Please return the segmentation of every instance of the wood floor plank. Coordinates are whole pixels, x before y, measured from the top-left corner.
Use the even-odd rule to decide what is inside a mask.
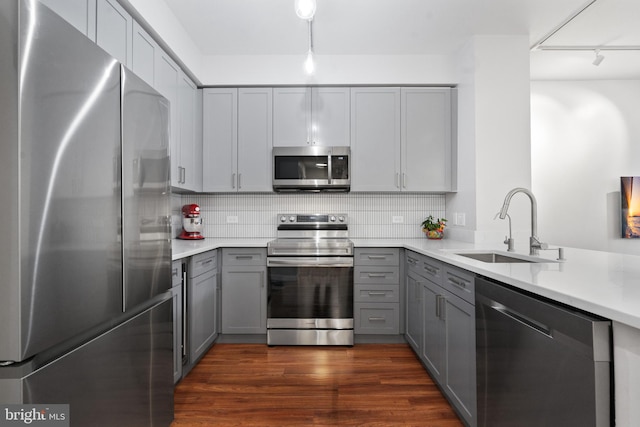
[[[175,389],[175,419],[171,427],[230,426],[412,426],[459,427],[462,423],[408,346],[403,344],[359,345],[352,347],[314,347],[284,346],[272,347],[256,344],[217,344]]]

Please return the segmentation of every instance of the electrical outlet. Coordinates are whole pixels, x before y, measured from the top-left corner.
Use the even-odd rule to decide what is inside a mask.
[[[227,216],[226,221],[228,223],[238,223],[238,216]]]
[[[403,223],[404,223],[404,217],[402,216],[393,216],[392,219],[392,223],[396,224]]]
[[[466,222],[466,218],[465,213],[456,213],[455,224],[461,226],[465,226]]]

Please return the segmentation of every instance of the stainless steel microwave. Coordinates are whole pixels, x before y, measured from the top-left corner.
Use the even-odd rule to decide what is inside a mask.
[[[350,190],[350,147],[310,146],[303,147],[273,147],[273,191],[341,191],[345,192]]]

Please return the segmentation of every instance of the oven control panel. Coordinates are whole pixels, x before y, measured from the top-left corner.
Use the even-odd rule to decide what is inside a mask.
[[[348,215],[343,213],[340,214],[277,214],[278,222],[282,224],[307,224],[311,225],[334,224],[348,224]]]

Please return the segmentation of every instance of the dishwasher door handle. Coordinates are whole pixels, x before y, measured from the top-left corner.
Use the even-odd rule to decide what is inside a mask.
[[[544,324],[533,319],[516,311],[496,302],[492,302],[490,306],[493,309],[504,315],[509,317],[514,320],[548,337],[553,339],[550,328]]]

